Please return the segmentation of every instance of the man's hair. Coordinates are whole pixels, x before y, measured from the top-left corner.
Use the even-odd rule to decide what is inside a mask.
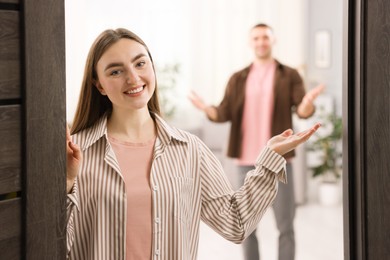
[[[253,29],[258,28],[267,28],[271,30],[271,32],[273,32],[273,28],[267,24],[263,23],[260,23],[255,25],[251,28]]]

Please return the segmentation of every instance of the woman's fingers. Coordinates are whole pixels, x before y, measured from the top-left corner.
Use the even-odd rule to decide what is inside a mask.
[[[82,159],[81,158],[81,152],[80,147],[72,142],[68,142],[69,146],[70,150],[71,149],[73,157],[78,160]]]
[[[321,125],[321,123],[317,123],[309,129],[303,131],[296,134],[298,136],[302,136],[306,135],[310,133],[314,133]]]
[[[273,150],[278,153],[282,155],[295,148],[302,143],[308,140],[312,135],[321,125],[322,124],[318,123],[309,129],[296,134],[293,134],[292,130],[290,129],[287,130],[283,132],[283,133],[272,138],[267,142],[267,145]]]
[[[68,125],[67,125],[66,129],[67,157],[67,192],[69,193],[71,190],[78,173],[82,159],[82,154],[79,146],[73,143]]]
[[[283,137],[287,137],[292,135],[293,134],[293,130],[292,129],[288,129],[286,130],[281,134]]]
[[[71,141],[71,137],[69,127],[67,123],[66,126],[66,139],[67,141]]]
[[[295,135],[297,136],[304,141],[308,140],[318,129],[321,125],[320,123],[316,123],[314,126],[307,130],[301,132]]]
[[[81,156],[81,151],[79,146],[73,143],[71,137],[70,132],[68,124],[66,127],[67,151],[68,155],[76,159],[76,160],[80,160],[82,155]]]

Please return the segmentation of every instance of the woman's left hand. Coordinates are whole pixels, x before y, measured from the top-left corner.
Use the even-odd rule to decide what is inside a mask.
[[[298,133],[297,134],[293,134],[293,130],[289,129],[280,134],[273,137],[267,142],[267,146],[278,154],[283,155],[288,152],[294,149],[299,145],[303,143],[309,139],[317,130],[321,125],[320,123],[317,123],[309,129]]]

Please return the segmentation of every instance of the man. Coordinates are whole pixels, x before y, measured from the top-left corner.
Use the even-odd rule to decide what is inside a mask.
[[[231,125],[227,155],[233,158],[238,166],[238,176],[240,184],[244,184],[245,173],[252,168],[261,149],[270,137],[279,134],[288,128],[292,129],[292,112],[296,112],[300,118],[308,118],[315,112],[313,101],[324,89],[324,85],[319,85],[306,94],[302,78],[297,71],[278,62],[272,55],[272,48],[276,42],[272,29],[267,24],[257,24],[250,30],[250,46],[254,53],[254,60],[249,66],[233,74],[228,82],[224,96],[219,106],[208,106],[195,93],[191,93],[190,99],[197,108],[205,112],[210,121],[219,122],[231,121]],[[295,207],[293,183],[291,174],[292,168],[290,161],[294,154],[294,150],[286,154],[288,183],[279,185],[279,190],[273,205],[277,226],[280,233],[279,238],[279,260],[287,260],[294,259],[295,251],[295,243],[293,223],[295,214]],[[243,242],[244,255],[246,260],[260,260],[256,230]]]

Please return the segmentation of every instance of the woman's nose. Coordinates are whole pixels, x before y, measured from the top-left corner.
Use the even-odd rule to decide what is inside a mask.
[[[129,70],[127,74],[127,78],[126,82],[129,84],[134,84],[138,83],[139,79],[140,79],[138,74],[137,72],[133,70]]]

